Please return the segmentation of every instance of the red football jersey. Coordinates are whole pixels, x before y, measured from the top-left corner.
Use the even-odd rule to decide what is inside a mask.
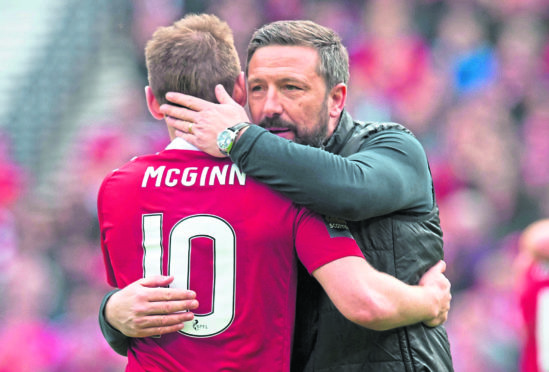
[[[296,206],[287,199],[243,174],[229,159],[218,159],[198,151],[180,148],[184,140],[178,139],[159,154],[137,157],[105,178],[99,192],[98,207],[102,247],[109,284],[121,288],[143,277],[160,274],[175,276],[174,286],[196,290],[200,305],[194,320],[187,323],[182,331],[155,338],[133,339],[128,355],[128,371],[289,371],[295,307],[297,253],[310,273],[327,262],[346,256],[363,256],[354,240],[349,237],[332,237],[321,217]]]
[[[549,265],[544,265],[538,262],[534,262],[526,271],[524,280],[522,284],[520,302],[526,329],[526,338],[521,359],[521,372],[534,372],[549,371]]]

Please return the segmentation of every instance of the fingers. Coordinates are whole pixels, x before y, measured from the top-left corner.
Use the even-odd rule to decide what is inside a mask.
[[[198,308],[198,300],[187,300],[185,301],[174,301],[152,302],[148,303],[147,306],[139,307],[139,306],[134,309],[135,319],[156,319],[159,317],[170,317],[175,316],[175,318],[186,318],[190,315],[183,315],[186,314],[192,314],[192,312],[188,312]]]
[[[200,111],[205,109],[212,105],[212,103],[208,101],[199,98],[184,94],[175,92],[168,92],[166,95],[166,99],[171,102],[175,103],[189,109],[193,111]]]
[[[194,300],[196,297],[196,293],[190,290],[178,288],[147,288],[145,294],[147,301],[152,302],[173,301]]]
[[[189,129],[189,126],[192,122],[181,120],[171,116],[166,116],[165,119],[167,125],[176,129],[176,131],[179,131],[184,133],[188,133]],[[196,131],[196,126],[195,128],[191,128]]]
[[[219,84],[215,86],[215,91],[216,97],[217,99],[220,104],[237,104],[228,93],[225,89],[223,85]]]
[[[428,321],[423,322],[426,326],[431,327],[436,327],[446,322],[448,317],[448,312],[445,312],[437,317]]]
[[[427,271],[430,272],[438,272],[443,273],[446,269],[446,263],[442,260],[440,260],[433,266]]]
[[[449,312],[451,307],[450,303],[451,299],[451,295],[449,294],[446,298],[440,305],[440,307],[438,313],[434,318],[422,322],[426,325],[430,327],[435,327],[440,325],[446,322],[447,321]]]
[[[173,283],[174,277],[172,276],[168,276],[156,275],[149,277],[140,279],[138,282],[143,286],[152,288],[155,287],[164,287],[168,286],[172,281]]]
[[[159,107],[159,111],[166,116],[184,121],[191,122],[196,122],[198,113],[199,112],[188,109],[189,108],[180,107],[168,104],[164,104]]]
[[[439,267],[441,272],[445,272],[447,265],[446,267],[446,262],[442,260],[438,262],[435,266]]]
[[[184,328],[184,322],[194,319],[194,314],[189,312],[171,314],[143,317],[135,320],[134,328],[127,330],[126,334],[131,337],[145,337],[156,336],[178,331]]]
[[[183,300],[181,301],[167,301],[153,302],[149,303],[147,307],[144,315],[148,315],[152,316],[172,314],[189,310],[195,310],[198,306],[198,300]]]
[[[141,329],[152,328],[163,328],[183,325],[181,323],[194,319],[194,314],[191,312],[180,312],[182,313],[177,313],[165,315],[150,316],[143,318],[143,322],[139,325]],[[157,330],[155,334],[159,334]]]

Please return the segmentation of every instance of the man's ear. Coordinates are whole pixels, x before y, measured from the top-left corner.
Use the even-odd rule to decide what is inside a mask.
[[[151,114],[154,118],[158,120],[162,120],[164,118],[164,114],[161,113],[159,109],[160,105],[154,95],[150,86],[146,86],[145,89],[146,99],[148,108]]]
[[[242,106],[245,106],[247,101],[247,93],[246,82],[244,72],[241,71],[236,80],[235,83],[232,96],[235,102]]]
[[[345,106],[347,93],[347,86],[343,83],[339,83],[331,89],[329,93],[328,108],[330,117],[335,118],[339,118],[339,117]]]

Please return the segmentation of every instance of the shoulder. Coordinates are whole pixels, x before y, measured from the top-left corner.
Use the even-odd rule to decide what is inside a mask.
[[[130,180],[132,175],[137,175],[141,169],[153,163],[152,159],[158,157],[158,154],[149,154],[147,155],[135,156],[125,163],[119,167],[112,170],[105,176],[100,186],[99,191],[100,195],[105,193],[107,189],[125,182]]]
[[[359,136],[361,143],[361,148],[380,147],[385,147],[395,149],[408,156],[425,158],[425,150],[420,142],[411,131],[401,124],[389,122],[370,122],[366,123],[360,122],[354,122],[357,128],[354,137]]]
[[[399,123],[391,122],[367,122],[356,120],[354,120],[353,123],[355,127],[362,136],[367,137],[375,135],[379,133],[398,133],[409,136],[415,139],[415,137],[411,130]]]
[[[421,145],[413,133],[407,128],[399,123],[389,122],[368,122],[354,121],[355,129],[355,135],[361,138],[364,143],[366,143],[384,140],[385,141],[395,141],[399,143],[409,144],[413,146],[421,146]]]

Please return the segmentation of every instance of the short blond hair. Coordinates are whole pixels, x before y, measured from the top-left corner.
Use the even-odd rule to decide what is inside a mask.
[[[231,95],[235,82],[241,70],[239,59],[234,44],[233,34],[228,24],[214,15],[206,14],[189,14],[172,25],[158,28],[146,45],[145,53],[149,84],[155,96],[159,103],[166,103],[165,94],[170,91],[178,92],[191,95],[217,103],[214,91],[214,86],[221,83]]]

